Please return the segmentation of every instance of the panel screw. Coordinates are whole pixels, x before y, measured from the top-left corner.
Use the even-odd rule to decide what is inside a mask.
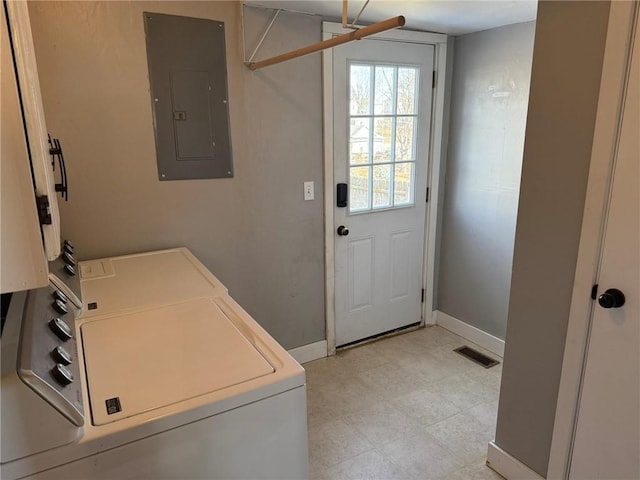
[[[158,98],[154,98],[154,102],[158,102],[160,100]]]
[[[165,174],[161,174],[162,179],[163,178],[166,178],[166,175]]]
[[[230,175],[233,173],[230,171],[228,171],[227,174]]]
[[[224,101],[222,102],[226,104],[227,102],[227,100],[222,100]]]

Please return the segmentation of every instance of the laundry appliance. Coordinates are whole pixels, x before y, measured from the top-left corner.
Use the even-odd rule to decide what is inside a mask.
[[[7,480],[22,478],[44,479],[207,478],[307,478],[307,441],[305,376],[303,368],[231,297],[225,286],[188,249],[178,248],[78,262],[74,244],[61,241],[56,195],[68,188],[59,142],[48,143],[26,2],[9,1],[2,4],[2,94],[3,98],[1,272],[2,309],[0,403],[0,478]],[[61,183],[55,183],[50,154],[57,157]]]
[[[2,337],[2,478],[305,478],[307,474],[306,400],[304,370],[228,294],[223,285],[188,250],[181,248],[79,263],[84,310],[79,310],[53,286],[14,295]],[[118,290],[137,287],[142,291],[141,297],[118,295]],[[173,273],[169,276],[158,275],[161,271]]]

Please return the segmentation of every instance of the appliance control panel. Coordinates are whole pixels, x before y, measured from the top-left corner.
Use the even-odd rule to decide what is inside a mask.
[[[22,381],[78,427],[84,425],[84,415],[78,358],[77,341],[75,337],[75,322],[78,311],[65,294],[52,284],[48,287],[32,290],[27,295],[20,336],[20,353],[17,364],[17,372]]]
[[[75,248],[72,242],[68,240],[64,240],[61,250],[61,255],[49,263],[50,280],[67,298],[78,309],[82,308],[82,303],[80,279],[77,262],[75,255]]]

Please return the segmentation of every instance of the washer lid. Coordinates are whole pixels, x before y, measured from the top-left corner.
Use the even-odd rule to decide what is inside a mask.
[[[249,381],[273,373],[274,369],[215,303],[212,298],[201,298],[192,301],[151,309],[123,316],[103,318],[83,324],[81,330],[93,425],[102,425]]]

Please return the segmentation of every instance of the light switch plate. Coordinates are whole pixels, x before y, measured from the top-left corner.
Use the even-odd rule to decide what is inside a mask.
[[[307,181],[309,182],[304,182],[304,200],[306,201],[310,200],[314,200],[314,182],[312,181]]]

